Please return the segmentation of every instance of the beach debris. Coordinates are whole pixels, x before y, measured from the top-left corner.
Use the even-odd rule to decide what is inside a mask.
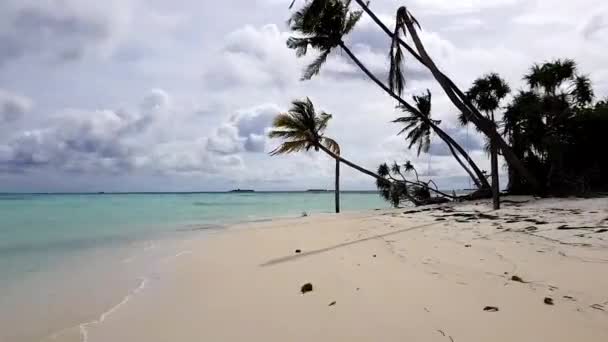
[[[305,283],[301,288],[301,293],[304,294],[308,292],[312,292],[313,290],[313,285],[310,283]]]
[[[376,258],[378,256],[375,254],[373,254],[373,257]]]
[[[525,283],[522,278],[516,275],[513,275],[511,278],[512,281],[518,282]]]
[[[436,221],[444,221],[447,219],[440,217],[439,217],[434,220]]]
[[[336,305],[336,301],[332,301],[331,304],[330,302],[328,306],[332,306]]]
[[[300,249],[296,249],[295,252],[296,254],[301,253],[301,250]]]
[[[473,245],[470,244],[465,244],[464,247],[469,248]]]
[[[526,231],[537,231],[538,229],[537,227],[533,226],[529,226],[523,229]]]
[[[604,306],[600,304],[594,304],[590,306],[591,308],[602,311],[606,311],[604,310]]]
[[[577,300],[573,297],[568,295],[564,295],[563,298],[568,299],[573,301]]]
[[[489,312],[495,312],[499,311],[498,307],[492,306],[487,306],[482,310]]]
[[[358,287],[357,286],[356,291],[359,291],[361,289]]]
[[[302,211],[301,217],[307,217],[308,215],[308,214],[305,210],[303,213]]]
[[[553,299],[549,297],[545,297],[544,300],[544,304],[549,305],[554,305]]]
[[[600,229],[595,232],[597,233],[601,233],[608,232],[608,229],[604,228],[602,229]]]
[[[499,217],[494,215],[485,214],[483,213],[479,213],[478,216],[478,218],[484,219],[495,220],[499,219]]]

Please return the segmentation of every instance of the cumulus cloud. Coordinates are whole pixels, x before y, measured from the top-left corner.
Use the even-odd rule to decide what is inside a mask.
[[[16,121],[20,118],[32,108],[32,100],[24,96],[20,95],[1,89],[0,90],[0,123],[8,123]]]
[[[263,107],[237,113],[229,123],[218,129],[215,140],[202,138],[182,139],[175,139],[168,141],[150,140],[147,136],[149,128],[161,120],[166,110],[170,110],[170,97],[164,90],[154,89],[143,99],[139,110],[94,110],[72,109],[63,111],[54,115],[49,126],[25,131],[19,133],[0,146],[0,170],[12,172],[25,172],[33,168],[47,167],[52,169],[70,172],[88,173],[93,172],[126,173],[139,169],[173,173],[216,172],[224,168],[238,168],[243,164],[239,155],[230,155],[246,149],[248,145],[257,143],[255,135],[262,130],[267,113]]]
[[[269,24],[258,28],[253,26],[247,25],[228,34],[219,53],[219,58],[208,67],[204,74],[204,78],[211,84],[224,87],[251,85],[275,87],[284,87],[299,81],[297,76],[302,64],[295,57],[292,51],[284,45],[289,36],[288,32],[281,32],[276,24]]]
[[[78,59],[91,52],[106,54],[113,46],[114,40],[124,26],[126,18],[129,14],[129,7],[123,2],[110,0],[103,3],[86,3],[76,0],[51,1],[17,0],[5,0],[0,3],[0,36],[0,66],[9,61],[23,57],[42,57],[49,58],[54,61],[68,61]]]
[[[268,129],[271,125],[273,119],[280,111],[279,106],[272,104],[266,104],[239,111],[234,115],[223,125],[216,130],[215,134],[208,138],[208,144],[207,148],[211,151],[223,154],[234,154],[240,152],[255,152],[260,153],[265,151],[266,143],[266,134]]]

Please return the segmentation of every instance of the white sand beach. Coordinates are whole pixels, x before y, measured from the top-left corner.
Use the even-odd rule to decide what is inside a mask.
[[[129,301],[99,322],[86,326],[87,341],[430,341],[608,341],[608,231],[608,199],[550,199],[510,198],[501,211],[492,212],[488,201],[429,209],[405,209],[307,217],[239,225],[188,244],[187,251],[168,264],[162,280],[132,296]],[[299,291],[304,283],[313,284],[313,291],[303,294]]]

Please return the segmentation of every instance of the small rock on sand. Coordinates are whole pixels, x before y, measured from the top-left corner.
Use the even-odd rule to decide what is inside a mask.
[[[301,250],[300,249],[296,249],[295,252],[296,253],[301,253]]]
[[[334,306],[336,303],[336,301],[332,301],[328,306]]]
[[[544,299],[544,303],[548,305],[554,305],[553,299],[549,297],[545,297]]]
[[[313,285],[310,283],[305,283],[301,288],[301,293],[304,294],[308,292],[314,291],[313,290]]]
[[[524,283],[523,279],[520,277],[516,275],[513,275],[511,278],[512,282],[513,281]]]
[[[495,312],[499,311],[498,307],[492,306],[487,306],[482,310],[489,312]]]

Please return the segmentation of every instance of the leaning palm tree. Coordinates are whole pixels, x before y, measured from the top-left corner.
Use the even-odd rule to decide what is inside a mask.
[[[412,97],[418,110],[424,117],[424,119],[412,112],[407,108],[400,106],[401,109],[410,115],[397,118],[393,122],[398,123],[402,123],[406,126],[397,134],[400,135],[407,132],[406,138],[410,143],[408,148],[412,149],[412,146],[417,145],[417,156],[422,152],[428,153],[430,146],[431,132],[434,131],[437,135],[441,136],[442,132],[435,129],[442,121],[431,119],[431,112],[432,104],[431,100],[432,96],[428,88],[426,94],[415,96]],[[484,177],[476,176],[461,159],[453,147],[449,142],[449,138],[444,140],[453,156],[468,174],[478,187],[489,189],[489,185]],[[480,176],[482,171],[478,169]]]
[[[403,72],[404,68],[400,66],[403,60],[402,46],[418,61],[427,67],[453,104],[482,132],[493,140],[503,152],[505,159],[510,166],[518,171],[534,188],[538,188],[538,183],[535,178],[526,168],[521,161],[513,152],[509,146],[499,134],[491,121],[482,115],[469,99],[436,65],[426,50],[418,34],[416,27],[420,30],[420,25],[406,7],[400,7],[397,11],[394,31],[390,31],[382,21],[361,0],[356,1],[373,20],[392,40],[390,52],[391,64],[389,75],[389,82],[391,89],[400,92],[403,88],[404,79]],[[408,31],[414,43],[415,51],[401,36],[406,37]]]
[[[468,90],[467,95],[473,104],[475,104],[479,110],[485,113],[487,118],[496,125],[495,112],[500,107],[500,103],[511,91],[507,83],[497,73],[491,73],[475,80],[472,87]],[[500,209],[500,193],[498,166],[498,148],[495,137],[491,136],[490,141],[491,167],[491,177],[493,200],[493,206],[495,210]],[[461,115],[460,118],[461,123],[465,124],[469,123],[467,115]]]
[[[402,47],[419,62],[429,69],[448,97],[459,110],[467,115],[472,122],[488,137],[494,136],[509,166],[520,174],[533,187],[537,189],[539,184],[535,178],[527,169],[505,141],[500,136],[490,121],[484,118],[466,96],[447,75],[440,71],[426,50],[416,31],[415,26],[420,27],[418,22],[405,7],[398,8],[395,31],[390,30],[369,7],[369,2],[364,0],[354,0],[387,35],[391,40],[391,65],[389,77],[390,91],[395,90],[398,94],[403,89],[404,81],[401,65],[403,58]],[[322,12],[336,0],[307,0],[306,4],[311,10],[307,20],[310,22],[321,16]],[[414,43],[416,50],[401,38],[401,32],[404,36],[409,31]],[[294,5],[295,0],[291,0],[290,9]],[[467,158],[467,163],[472,161]],[[303,54],[307,53],[305,48]]]
[[[308,97],[304,100],[294,100],[288,112],[279,114],[273,121],[273,128],[269,133],[269,138],[279,138],[283,140],[282,144],[270,152],[271,155],[275,155],[314,150],[317,151],[321,150],[327,154],[336,161],[336,166],[342,163],[376,179],[378,183],[390,182],[389,180],[342,157],[340,153],[340,147],[336,141],[324,135],[324,132],[332,115],[324,112],[317,113],[313,104]],[[405,180],[399,181],[404,186],[408,184],[419,186],[424,186],[424,184]],[[448,198],[452,197],[432,188],[429,190]],[[422,204],[414,199],[411,200],[417,205]]]
[[[293,100],[291,109],[286,113],[279,114],[274,120],[273,125],[274,129],[269,133],[269,137],[274,138],[281,138],[285,140],[280,146],[269,153],[272,155],[291,153],[305,150],[306,151],[313,149],[318,152],[321,149],[330,155],[336,161],[335,176],[335,201],[336,213],[340,213],[339,186],[339,177],[340,157],[340,148],[337,142],[323,134],[332,115],[324,112],[316,113],[314,106],[310,99],[306,98],[305,100]]]
[[[482,185],[482,174],[463,148],[446,133],[415,107],[403,99],[375,76],[357,57],[346,45],[343,40],[344,36],[350,33],[362,15],[361,11],[349,11],[350,0],[318,0],[308,2],[299,10],[292,15],[288,22],[292,31],[297,34],[289,38],[287,42],[288,47],[295,50],[298,57],[306,55],[310,47],[318,51],[320,55],[306,68],[301,79],[306,80],[319,73],[322,66],[334,49],[339,48],[346,53],[353,62],[375,83],[394,99],[398,102],[401,107],[424,121],[449,145],[456,149],[467,161],[475,171]]]

